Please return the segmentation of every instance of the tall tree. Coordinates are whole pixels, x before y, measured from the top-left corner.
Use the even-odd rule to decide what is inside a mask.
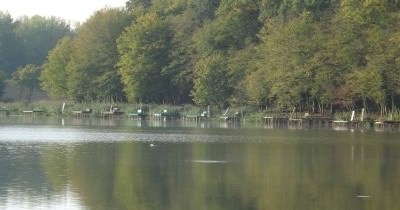
[[[14,81],[24,89],[21,89],[21,91],[26,90],[28,91],[28,99],[26,99],[30,102],[32,97],[33,91],[38,88],[39,88],[39,78],[38,80],[41,71],[41,67],[31,64],[29,64],[23,67],[19,67],[15,73],[13,75],[12,80]]]
[[[167,23],[154,13],[150,13],[138,19],[136,24],[131,25],[122,36],[118,39],[118,47],[121,58],[119,62],[120,72],[124,86],[124,90],[130,101],[151,102],[171,102],[169,85],[169,82],[162,73],[162,69],[168,65],[169,61],[169,54],[171,39],[171,31]]]
[[[195,70],[194,87],[192,93],[193,99],[196,104],[201,105],[216,105],[221,108],[226,104],[228,99],[232,92],[232,90],[228,82],[228,68],[226,58],[224,55],[219,53],[220,54],[213,54],[200,60],[200,61],[196,63]]]
[[[126,11],[119,9],[107,8],[98,11],[88,20],[77,29],[77,33],[73,40],[73,46],[71,60],[66,68],[69,75],[67,86],[69,96],[76,100],[98,100],[102,101],[117,100],[119,101],[124,99],[124,95],[122,91],[122,86],[117,67],[117,62],[119,58],[116,41],[124,29],[130,23],[131,18]]]
[[[15,71],[18,66],[23,64],[24,62],[22,54],[23,52],[22,48],[18,39],[15,35],[14,31],[17,25],[14,21],[9,14],[0,11],[0,69],[4,71],[5,76],[9,77]]]
[[[258,8],[256,3],[252,1],[238,2],[232,2],[228,0],[221,1],[220,6],[217,11],[217,17],[211,22],[205,25],[194,37],[195,44],[197,52],[206,55],[215,52],[226,52],[230,50],[239,50],[244,48],[249,44],[256,41],[257,37],[256,35],[261,25],[258,21]]]
[[[0,69],[0,100],[2,97],[4,92],[5,84],[5,75]]]
[[[153,0],[128,0],[126,3],[126,9],[131,16],[133,17],[133,21],[137,20],[139,18],[147,13],[150,9],[153,3]]]
[[[190,9],[176,16],[169,17],[167,21],[169,22],[172,32],[171,48],[169,52],[170,63],[162,69],[162,74],[166,76],[170,82],[171,88],[175,90],[172,91],[174,103],[181,103],[185,102],[190,103],[192,102],[190,95],[193,85],[193,73],[196,56],[192,49],[193,43],[192,37],[196,30],[200,28],[201,23],[195,16],[195,15]]]
[[[67,35],[71,34],[71,30],[69,25],[65,21],[55,17],[50,17],[34,16],[32,17],[23,17],[19,19],[17,28],[15,30],[16,35],[21,42],[24,53],[24,64],[29,64],[42,65],[44,62],[48,53],[48,51],[54,48],[59,39]]]
[[[197,0],[189,0],[188,3],[189,7],[188,9],[192,11],[194,14],[194,15],[201,23],[205,21],[206,20],[210,20],[214,18],[215,16],[215,11],[217,10],[221,0],[205,0],[201,1]]]
[[[43,66],[43,69],[41,73],[40,80],[42,89],[46,91],[51,96],[57,98],[62,98],[67,96],[68,89],[67,86],[67,82],[69,79],[69,75],[67,71],[67,67],[71,59],[72,51],[72,37],[65,37],[59,41],[56,47],[50,51],[46,62]]]

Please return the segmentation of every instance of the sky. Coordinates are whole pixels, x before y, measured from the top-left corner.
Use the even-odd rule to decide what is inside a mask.
[[[124,7],[127,0],[0,0],[0,11],[9,13],[13,19],[17,19],[17,18],[25,15],[30,17],[34,15],[38,15],[47,17],[54,16],[63,19],[72,24],[79,22],[81,23],[88,19],[94,12],[100,9],[107,7]]]

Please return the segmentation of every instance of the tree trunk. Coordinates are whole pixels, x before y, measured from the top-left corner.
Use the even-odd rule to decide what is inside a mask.
[[[28,101],[30,104],[33,94],[34,88],[29,88]]]

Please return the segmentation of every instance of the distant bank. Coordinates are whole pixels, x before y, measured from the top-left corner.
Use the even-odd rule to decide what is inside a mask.
[[[17,85],[11,81],[6,81],[6,85],[4,91],[4,93],[2,97],[2,101],[23,101],[28,100],[29,96],[29,90],[24,89],[24,88]],[[38,89],[35,89],[32,94],[31,101],[49,100],[47,93]]]

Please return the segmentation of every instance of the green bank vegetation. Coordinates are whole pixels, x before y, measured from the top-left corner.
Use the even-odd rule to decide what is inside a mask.
[[[8,30],[0,30],[0,67],[3,71],[3,78],[11,78],[28,87],[18,75],[30,72],[31,64],[40,67],[40,74],[32,74],[36,79],[36,86],[29,86],[28,90],[39,87],[47,92],[52,98],[84,103],[150,103],[175,105],[193,103],[202,107],[210,105],[221,111],[227,107],[246,107],[250,110],[292,110],[294,106],[299,111],[313,113],[332,113],[363,108],[378,115],[395,114],[400,104],[400,1],[317,0],[313,1],[274,0],[128,0],[125,8],[107,8],[97,11],[89,19],[72,30],[62,21],[55,19],[41,19],[51,27],[63,29],[56,43],[48,41],[47,57],[33,51],[34,39],[24,42],[19,41],[25,25],[32,26],[35,19],[14,20],[4,12],[0,16],[1,27]],[[19,62],[8,57],[13,51],[17,56],[19,47],[24,45],[24,61]],[[3,45],[12,41],[18,44],[10,46]]]

